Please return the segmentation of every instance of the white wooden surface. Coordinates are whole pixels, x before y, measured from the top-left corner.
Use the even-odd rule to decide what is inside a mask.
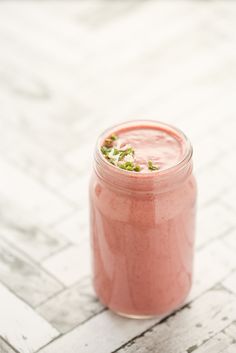
[[[232,1],[130,1],[83,0],[54,2],[6,1],[0,2],[0,268],[0,353],[147,353],[236,353],[236,156],[236,3]],[[118,317],[107,310],[97,300],[91,287],[88,234],[88,210],[87,191],[94,141],[103,128],[121,121],[142,117],[172,123],[183,129],[193,142],[195,167],[199,188],[199,202],[194,285],[186,306],[170,317],[141,321],[134,321]]]

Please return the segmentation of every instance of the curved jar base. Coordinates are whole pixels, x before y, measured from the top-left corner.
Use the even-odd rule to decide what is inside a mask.
[[[153,314],[149,315],[138,315],[125,313],[113,310],[114,309],[109,308],[107,308],[119,316],[124,317],[130,319],[143,320],[154,319],[154,318],[158,320],[159,319],[163,319],[163,318],[168,316],[179,310],[188,303],[187,302],[188,294],[181,303],[172,309],[164,313]]]
[[[123,317],[131,319],[143,320],[148,319],[157,318],[162,316],[159,315],[134,315],[130,314],[130,315],[125,313],[112,311],[116,314]]]

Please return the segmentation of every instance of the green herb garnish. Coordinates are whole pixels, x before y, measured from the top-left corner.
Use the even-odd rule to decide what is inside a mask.
[[[157,165],[153,165],[153,162],[149,160],[148,163],[148,169],[152,171],[158,170],[159,168],[159,166]]]

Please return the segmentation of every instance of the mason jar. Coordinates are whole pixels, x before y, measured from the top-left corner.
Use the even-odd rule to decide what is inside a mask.
[[[93,271],[93,282],[96,293],[102,303],[116,313],[125,316],[135,318],[145,318],[169,313],[184,304],[186,298],[190,290],[192,282],[195,228],[196,198],[196,183],[192,172],[193,168],[192,157],[193,152],[190,142],[183,132],[172,126],[160,122],[143,120],[128,122],[114,126],[104,132],[98,139],[95,150],[93,171],[90,182],[90,225]],[[149,172],[145,171],[137,172],[124,170],[110,163],[101,152],[101,147],[105,139],[113,134],[118,135],[123,132],[135,131],[139,128],[153,130],[160,134],[166,134],[181,144],[182,157],[169,167]],[[171,155],[171,145],[167,142],[163,149],[163,157]],[[158,156],[158,147],[154,151]]]

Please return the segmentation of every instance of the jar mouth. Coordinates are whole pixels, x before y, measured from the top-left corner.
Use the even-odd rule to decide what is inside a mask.
[[[145,179],[143,178],[151,179],[156,178],[160,179],[164,178],[169,175],[178,171],[188,164],[192,157],[193,153],[193,149],[189,139],[181,130],[170,124],[165,123],[155,120],[141,119],[139,120],[125,121],[125,122],[117,124],[107,129],[101,133],[97,140],[95,150],[95,161],[104,168],[108,168],[111,173],[117,173],[122,177],[139,179],[140,178]],[[153,171],[151,172],[145,171],[141,173],[136,173],[138,172],[124,170],[115,166],[105,159],[101,151],[101,147],[103,142],[106,137],[117,132],[118,131],[126,128],[139,127],[139,126],[154,127],[161,130],[165,130],[171,132],[182,140],[184,144],[184,151],[183,155],[177,163],[170,166],[162,170]]]

